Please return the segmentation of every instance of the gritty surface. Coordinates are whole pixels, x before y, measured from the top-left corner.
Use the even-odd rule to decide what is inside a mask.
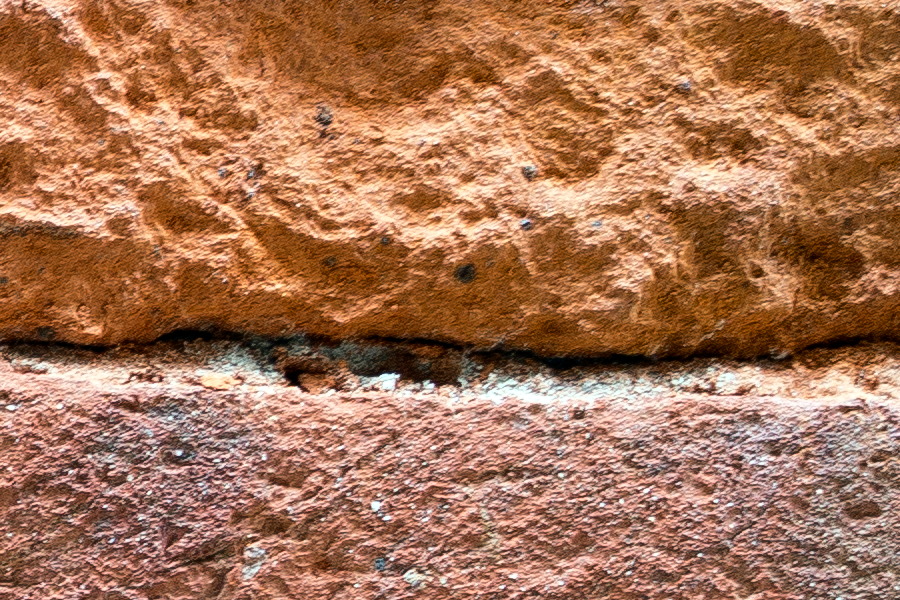
[[[0,375],[0,600],[128,600],[365,598],[521,598],[641,600],[882,600],[900,595],[900,421],[896,348],[879,346],[813,351],[779,364],[703,361],[546,372],[544,396],[533,386],[500,400],[467,391],[475,382],[424,389],[425,383],[397,381],[394,391],[366,391],[367,379],[352,391],[301,392],[244,347],[230,342],[184,342],[137,351],[87,352],[56,348],[3,348]],[[714,374],[729,373],[754,389],[710,388]],[[604,378],[617,384],[597,389],[590,400],[576,394],[584,380]],[[514,366],[496,365],[478,385],[489,386],[490,375],[515,379]]]
[[[208,340],[193,338],[139,346],[123,346],[105,350],[29,344],[0,345],[0,376],[31,375],[63,384],[75,380],[108,386],[126,385],[152,393],[159,385],[234,392],[251,396],[259,392],[272,393],[295,387],[315,395],[332,396],[341,393],[391,392],[391,396],[400,399],[438,397],[454,401],[488,401],[496,405],[508,401],[547,404],[589,405],[598,399],[643,403],[648,399],[694,395],[716,397],[769,397],[793,399],[824,398],[843,400],[900,401],[900,346],[888,343],[866,343],[835,349],[811,349],[781,360],[750,361],[713,359],[626,362],[578,361],[560,368],[516,355],[465,353],[452,349],[424,345],[433,374],[408,367],[408,361],[394,360],[410,353],[403,344],[341,342],[324,366],[288,373],[279,365],[286,355],[308,356],[308,349],[317,347],[305,338],[279,343],[266,340]]]
[[[171,330],[212,328],[277,336],[295,333],[436,340],[471,346],[527,349],[540,354],[671,356],[780,354],[820,342],[877,335],[896,337],[900,328],[897,268],[900,263],[900,6],[896,1],[662,0],[415,0],[338,2],[321,0],[1,0],[0,16],[0,338],[99,344],[153,339]]]
[[[804,350],[816,344],[900,338],[900,6],[896,1],[694,0],[0,0],[0,600],[292,600],[327,599],[886,600],[900,597],[900,350],[887,342]],[[710,358],[673,363],[656,358],[770,356],[755,362]]]

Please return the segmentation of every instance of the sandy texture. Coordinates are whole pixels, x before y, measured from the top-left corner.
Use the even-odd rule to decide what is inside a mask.
[[[861,338],[900,339],[900,4],[877,0],[0,0],[0,600],[381,600],[385,599],[708,600],[884,600],[900,597],[900,349],[886,342],[801,350],[811,345]],[[634,355],[628,362],[588,361],[588,357]],[[709,357],[680,363],[655,359],[700,355]]]
[[[564,382],[542,403],[511,399],[498,404],[447,386],[429,392],[343,392],[316,396],[224,368],[235,352],[198,347],[156,362],[160,375],[116,380],[102,355],[44,353],[41,363],[5,350],[0,370],[0,600],[270,600],[421,598],[672,600],[884,600],[899,596],[900,420],[896,364],[880,371],[896,378],[876,391],[853,393],[851,387],[809,395],[817,372],[837,386],[840,372],[858,371],[880,359],[866,354],[780,369],[786,389],[806,389],[806,397],[722,395],[718,392],[651,394],[632,384],[628,399],[572,400]],[[192,363],[196,384],[171,378]],[[689,364],[681,374],[661,372],[673,384],[691,379]],[[239,374],[244,380],[236,390],[216,391]]]
[[[806,1],[444,0],[347,1],[302,0],[4,0],[0,10],[0,338],[96,343],[149,340],[177,328],[216,328],[276,335],[305,331],[342,338],[356,336],[432,339],[480,347],[526,348],[542,354],[733,355],[778,354],[826,340],[900,333],[897,269],[900,262],[900,14],[897,3],[877,0]]]

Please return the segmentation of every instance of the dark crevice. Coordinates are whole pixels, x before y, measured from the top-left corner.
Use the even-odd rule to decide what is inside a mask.
[[[859,345],[865,343],[900,343],[900,340],[895,339],[890,336],[882,335],[871,335],[867,336],[841,336],[825,341],[809,345],[794,354],[797,355],[814,350],[835,350]]]
[[[177,329],[163,335],[147,345],[158,343],[168,343],[191,342],[203,341],[207,342],[220,340],[233,341],[242,341],[247,339],[247,336],[232,331],[213,329]]]

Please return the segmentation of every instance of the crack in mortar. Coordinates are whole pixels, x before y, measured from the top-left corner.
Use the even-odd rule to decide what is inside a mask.
[[[295,386],[315,396],[348,392],[387,392],[404,399],[433,393],[458,402],[482,397],[497,404],[510,400],[538,403],[560,403],[589,406],[598,399],[613,399],[626,404],[639,399],[673,395],[738,396],[900,398],[900,347],[892,343],[861,341],[809,349],[784,359],[735,360],[719,358],[655,361],[641,357],[547,357],[519,351],[487,351],[422,340],[375,339],[339,340],[300,335],[289,338],[265,338],[226,333],[179,331],[146,345],[123,345],[105,348],[53,343],[8,343],[0,346],[1,370],[107,381],[112,384],[179,384],[218,390]]]

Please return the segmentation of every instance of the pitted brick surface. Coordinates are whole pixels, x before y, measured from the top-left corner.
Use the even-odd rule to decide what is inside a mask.
[[[900,17],[895,3],[874,0],[834,2],[680,0],[664,2],[546,0],[244,1],[29,0],[0,2],[0,338],[99,344],[151,340],[171,330],[212,328],[276,336],[301,331],[339,338],[377,336],[526,349],[542,354],[679,356],[780,354],[820,342],[898,333],[900,146]]]
[[[108,599],[125,600],[369,598],[578,598],[643,599],[868,600],[891,598],[900,593],[898,512],[900,495],[900,426],[896,400],[709,396],[635,397],[628,402],[599,399],[589,404],[507,402],[499,406],[483,400],[455,402],[444,394],[402,399],[381,392],[312,396],[288,387],[215,392],[196,386],[153,383],[99,384],[48,374],[9,374],[2,383],[3,408],[0,419],[0,597],[4,600]]]

